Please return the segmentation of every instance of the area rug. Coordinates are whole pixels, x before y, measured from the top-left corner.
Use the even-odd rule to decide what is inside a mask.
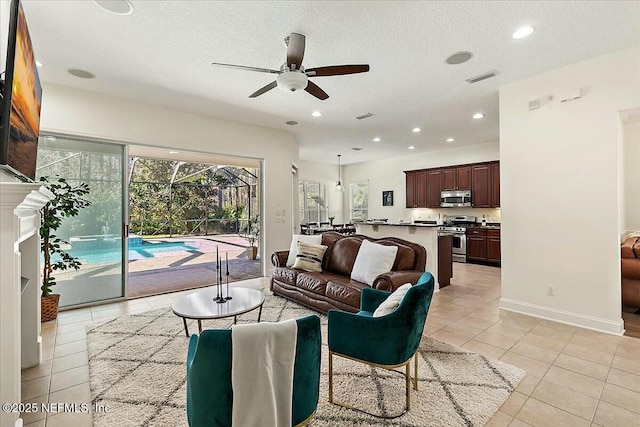
[[[92,414],[94,426],[187,426],[186,409],[186,358],[188,339],[185,335],[182,320],[169,309],[160,309],[139,314],[120,317],[104,323],[86,327],[92,401],[98,405],[108,405],[110,411]],[[390,420],[383,420],[327,403],[328,392],[326,316],[320,314],[323,337],[323,346],[320,397],[317,413],[309,426],[483,426],[490,420],[524,376],[525,372],[513,366],[424,336],[419,351],[419,390],[411,392],[411,410],[400,417]],[[396,414],[401,412],[404,402],[404,380],[402,375],[362,364],[339,357],[334,357],[334,391],[336,399],[364,408],[375,413]],[[268,295],[263,306],[262,321],[278,321],[317,313],[280,297]],[[226,328],[231,326],[233,319],[203,321],[203,328]],[[257,311],[240,316],[237,322],[256,322]],[[197,331],[197,323],[190,321],[190,331]]]

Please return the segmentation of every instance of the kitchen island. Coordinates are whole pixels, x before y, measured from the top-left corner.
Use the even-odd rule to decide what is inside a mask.
[[[364,222],[355,224],[357,234],[361,234],[372,238],[393,237],[407,240],[424,246],[427,254],[426,265],[425,269],[434,276],[436,290],[450,284],[450,279],[452,275],[451,246],[451,236],[444,236],[438,237],[438,226],[435,224],[395,223],[374,223]]]

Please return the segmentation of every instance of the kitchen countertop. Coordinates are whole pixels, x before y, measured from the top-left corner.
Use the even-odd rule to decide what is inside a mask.
[[[355,223],[355,225],[375,225],[398,226],[402,226],[425,227],[436,227],[438,226],[435,222],[431,223],[416,223],[406,222],[400,223],[378,222],[363,222],[361,223]]]

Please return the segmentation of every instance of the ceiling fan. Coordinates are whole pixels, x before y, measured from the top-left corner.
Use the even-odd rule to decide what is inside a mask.
[[[276,80],[258,90],[250,95],[249,98],[254,98],[263,94],[276,87],[291,91],[297,91],[302,89],[321,100],[329,99],[329,95],[314,83],[308,80],[309,77],[333,76],[368,72],[370,68],[368,64],[355,65],[340,65],[320,67],[305,69],[302,64],[305,48],[305,36],[297,33],[292,33],[284,39],[287,50],[287,55],[286,62],[282,64],[279,70],[220,63],[211,63],[214,65],[227,67],[244,70],[274,74],[278,75]]]

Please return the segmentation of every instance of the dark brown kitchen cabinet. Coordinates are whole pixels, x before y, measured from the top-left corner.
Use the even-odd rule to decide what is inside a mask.
[[[428,208],[439,208],[441,201],[441,191],[442,169],[432,169],[427,171],[427,199],[426,203]]]
[[[500,162],[493,162],[489,164],[491,168],[490,175],[491,175],[490,184],[490,199],[491,199],[490,203],[491,207],[500,207]]]
[[[486,260],[489,262],[501,263],[501,245],[500,230],[487,230],[487,234],[486,241],[487,247]]]
[[[465,165],[466,166],[461,166],[446,168],[442,168],[442,181],[441,190],[471,190],[471,166]]]
[[[483,163],[483,164],[472,165],[472,206],[478,208],[485,208],[492,207],[491,202],[491,163]]]
[[[467,236],[467,260],[471,260],[486,261],[486,236],[479,236]]]
[[[427,170],[420,170],[418,171],[405,171],[406,177],[406,208],[422,208],[427,207],[426,201],[427,197]]]

